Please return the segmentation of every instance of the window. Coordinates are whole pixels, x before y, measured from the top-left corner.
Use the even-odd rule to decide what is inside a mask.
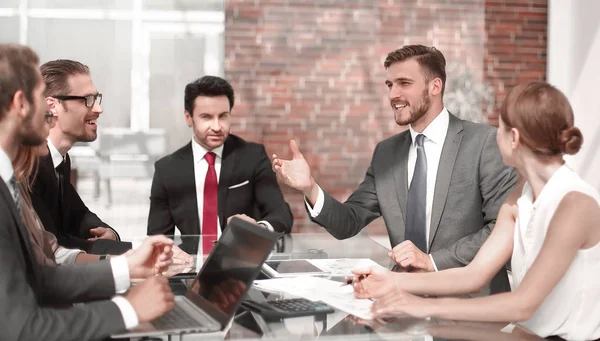
[[[0,5],[0,42],[11,42],[29,45],[40,55],[41,63],[60,58],[74,59],[88,65],[95,85],[104,96],[103,105],[104,112],[99,120],[99,140],[88,144],[77,144],[70,153],[78,176],[78,190],[84,201],[99,217],[119,231],[123,239],[145,234],[154,161],[187,143],[191,138],[191,133],[184,120],[183,91],[186,84],[206,74],[223,76],[224,24],[224,0],[86,0],[8,0]]]

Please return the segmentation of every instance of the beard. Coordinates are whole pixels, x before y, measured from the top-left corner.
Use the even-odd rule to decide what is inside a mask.
[[[41,129],[36,129],[33,124],[33,121],[36,115],[42,115],[37,113],[36,114],[37,108],[33,105],[32,105],[25,119],[21,128],[21,144],[28,146],[38,146],[45,142],[45,138],[46,137],[42,136]]]
[[[92,133],[88,133],[90,134],[84,132],[80,135],[76,137],[76,141],[79,142],[92,142],[96,140],[97,138],[97,134],[96,132]]]
[[[413,106],[411,103],[410,108],[409,117],[405,119],[402,118],[401,115],[395,115],[395,120],[397,124],[403,126],[411,124],[417,121],[423,117],[431,107],[431,101],[428,95],[428,91],[426,88],[422,93],[421,100]]]

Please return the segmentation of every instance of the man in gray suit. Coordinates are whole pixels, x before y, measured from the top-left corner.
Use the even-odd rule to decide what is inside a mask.
[[[28,233],[22,219],[20,190],[16,183],[12,163],[21,145],[39,145],[45,141],[44,131],[46,104],[43,94],[44,86],[38,66],[39,60],[34,51],[25,46],[0,44],[0,309],[3,313],[0,322],[1,340],[92,340],[103,339],[161,315],[172,308],[174,298],[165,279],[154,275],[165,270],[170,261],[172,241],[163,236],[155,236],[146,239],[140,247],[127,255],[84,265],[49,267],[40,265],[33,254]],[[114,296],[116,291],[128,289],[132,277],[139,278],[151,277],[122,296]],[[87,303],[73,307],[73,303]]]
[[[377,145],[364,180],[343,205],[322,190],[311,175],[310,169],[294,141],[290,142],[293,160],[283,160],[274,155],[273,168],[281,181],[304,193],[307,209],[313,221],[321,225],[337,239],[351,238],[376,218],[383,215],[393,249],[390,254],[397,264],[411,271],[434,271],[467,265],[489,235],[495,223],[500,206],[517,181],[514,170],[504,165],[496,143],[496,129],[490,126],[464,121],[450,114],[443,105],[443,95],[446,81],[445,66],[446,62],[442,53],[434,48],[420,45],[409,45],[389,53],[385,61],[390,104],[397,124],[402,126],[409,125],[408,130],[384,140]],[[510,290],[506,274],[503,270],[492,282],[490,289],[494,292]]]

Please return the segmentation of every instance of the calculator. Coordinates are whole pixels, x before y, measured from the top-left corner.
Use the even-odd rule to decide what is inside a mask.
[[[312,301],[302,298],[296,298],[292,299],[288,299],[259,302],[248,300],[244,301],[242,305],[247,308],[257,312],[265,319],[278,319],[295,317],[328,314],[334,312],[333,308],[323,302],[317,301]]]

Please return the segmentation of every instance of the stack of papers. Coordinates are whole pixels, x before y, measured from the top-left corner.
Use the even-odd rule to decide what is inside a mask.
[[[317,277],[308,277],[304,276],[293,278],[279,278],[263,280],[258,280],[254,282],[255,287],[260,290],[279,292],[283,292],[314,301],[322,301],[338,309],[361,318],[369,320],[373,318],[371,310],[373,301],[369,299],[359,299],[354,296],[352,285],[344,285],[340,282]]]

